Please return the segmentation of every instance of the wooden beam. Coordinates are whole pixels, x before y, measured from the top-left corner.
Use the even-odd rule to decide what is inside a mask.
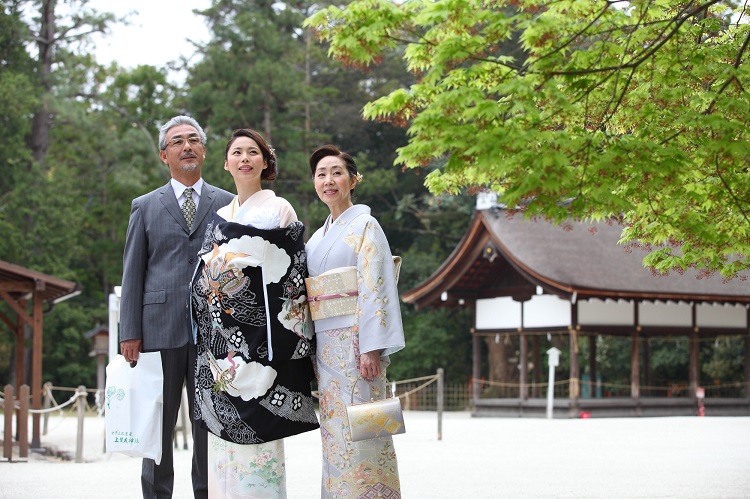
[[[698,331],[696,327],[690,334],[689,339],[689,380],[690,396],[695,398],[697,389],[700,385],[699,358],[699,349],[700,345]]]
[[[644,386],[651,386],[652,384],[651,368],[650,351],[650,340],[648,337],[644,337],[641,342],[642,347],[643,351],[643,360],[644,382]],[[651,396],[654,394],[647,391],[643,396]]]
[[[41,410],[42,370],[43,336],[42,332],[43,320],[43,301],[41,291],[35,291],[33,299],[33,315],[32,348],[33,353],[32,362],[32,409]],[[41,448],[40,429],[40,413],[34,413],[32,424],[32,448]]]
[[[472,376],[474,381],[472,389],[472,396],[474,400],[478,400],[480,397],[480,387],[479,382],[481,379],[481,339],[479,335],[474,334],[474,330],[472,327],[472,341],[473,339],[472,348]]]
[[[633,324],[635,325],[635,329],[631,332],[631,398],[637,400],[640,398],[639,357],[639,340],[641,328],[639,321],[639,310],[640,302],[635,300],[633,310]]]
[[[589,353],[589,376],[590,390],[589,390],[591,398],[596,398],[596,385],[597,387],[596,378],[596,335],[588,335]]]
[[[532,389],[532,398],[540,398],[540,392],[539,385],[541,381],[541,373],[543,369],[540,354],[540,341],[538,335],[534,335],[532,338],[532,360],[534,367],[533,381],[534,385]]]
[[[20,389],[20,386],[26,383],[25,376],[25,331],[26,325],[19,315],[17,317],[17,323],[15,328],[16,336],[16,390]],[[25,309],[25,301],[22,303]]]
[[[520,344],[520,387],[520,400],[528,400],[528,339],[526,335],[522,333],[519,338]]]
[[[640,371],[639,366],[639,342],[640,338],[638,329],[637,329],[631,333],[631,398],[635,399],[639,399],[640,395],[640,382],[639,375]]]
[[[573,327],[569,331],[570,357],[570,390],[569,397],[574,405],[580,397],[580,370],[579,359],[578,336],[577,332]]]
[[[12,298],[9,294],[2,290],[0,290],[0,297],[8,303],[18,315],[24,319],[27,323],[31,325],[33,323],[33,319],[28,314],[17,302],[16,300]],[[40,302],[41,300],[41,293],[40,295]]]
[[[34,283],[30,281],[0,281],[0,290],[8,292],[29,292],[34,290]]]

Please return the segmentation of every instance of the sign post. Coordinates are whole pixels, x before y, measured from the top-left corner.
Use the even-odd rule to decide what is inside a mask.
[[[548,358],[549,372],[547,399],[547,419],[552,419],[553,415],[554,391],[555,369],[559,364],[559,357],[562,352],[558,349],[553,347],[547,351]]]

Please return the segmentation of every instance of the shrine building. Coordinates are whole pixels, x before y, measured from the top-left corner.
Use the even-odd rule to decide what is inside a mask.
[[[473,343],[472,414],[478,416],[540,417],[546,414],[548,381],[547,351],[559,345],[564,363],[556,372],[553,418],[691,415],[750,415],[750,281],[738,278],[725,282],[719,274],[699,278],[694,270],[658,276],[643,266],[644,251],[617,244],[623,228],[616,223],[571,221],[561,224],[509,214],[493,194],[481,194],[465,235],[442,265],[424,282],[402,294],[403,301],[421,309],[432,307],[468,307],[473,313],[473,327],[466,333]],[[713,380],[701,379],[700,342],[714,342],[726,337],[743,343],[744,359],[740,381],[719,386]],[[687,379],[682,386],[650,386],[650,342],[662,339],[687,342]],[[629,351],[629,366],[619,366],[631,375],[628,384],[613,387],[600,379],[601,370],[597,362],[597,337],[616,337]],[[496,363],[508,361],[510,376],[498,380]],[[494,349],[507,346],[505,354],[497,355]]]

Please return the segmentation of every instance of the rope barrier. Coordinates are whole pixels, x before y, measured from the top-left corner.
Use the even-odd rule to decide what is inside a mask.
[[[424,377],[419,379],[431,378],[430,379],[430,380],[417,387],[416,388],[405,393],[397,396],[398,398],[402,398],[407,397],[412,394],[433,383],[436,382],[439,376],[438,375],[434,375],[432,376]]]
[[[76,388],[64,387],[50,386],[50,390],[65,391],[77,392],[79,390]],[[88,388],[84,390],[88,393],[95,393],[99,390],[98,389],[92,388]]]
[[[50,391],[48,395],[53,401],[56,405],[47,409],[29,409],[29,414],[42,414],[60,411],[64,408],[74,403],[79,397],[84,397],[88,394],[82,391],[81,392],[77,392],[67,401],[62,404],[58,405]],[[21,406],[18,402],[14,400],[13,406],[14,410],[20,410]],[[1,399],[4,404],[4,398],[0,397],[0,401]]]
[[[632,384],[627,384],[611,383],[595,381],[585,381],[578,378],[570,378],[570,379],[554,381],[553,386],[559,386],[566,385],[575,382],[582,385],[587,385],[591,387],[630,389]],[[662,386],[639,385],[639,390],[660,391],[686,390],[690,388],[689,384],[684,385]],[[510,388],[520,388],[522,384],[515,382],[500,382],[488,380],[483,380],[473,379],[471,383],[492,386],[496,386]],[[750,385],[750,380],[743,382],[736,382],[714,385],[700,386],[707,390],[712,390],[726,388],[741,388]],[[524,385],[531,388],[537,387],[542,388],[548,387],[550,383],[535,383],[531,382]]]
[[[437,375],[429,375],[427,376],[423,376],[421,377],[404,380],[399,381],[396,383],[400,384],[404,384],[406,383],[420,381],[428,379],[437,378]]]
[[[47,409],[29,409],[29,414],[41,414],[54,412],[59,411],[75,402],[78,398],[82,396],[86,396],[86,393],[80,392],[75,394],[67,401],[62,404],[51,407]],[[16,401],[14,404],[14,409],[19,410],[20,406]]]

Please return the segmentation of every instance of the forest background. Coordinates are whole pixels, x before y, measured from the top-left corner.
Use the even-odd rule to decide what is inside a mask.
[[[55,306],[44,318],[44,380],[59,386],[95,386],[96,368],[85,333],[108,321],[107,297],[121,281],[123,248],[131,200],[166,183],[170,174],[158,157],[157,128],[175,114],[190,114],[200,122],[208,135],[207,156],[203,169],[206,181],[232,191],[232,179],[223,169],[223,146],[232,129],[245,126],[260,130],[277,151],[281,174],[269,187],[292,203],[309,234],[322,224],[328,212],[314,192],[307,162],[310,152],[321,143],[333,143],[354,154],[366,180],[356,190],[355,202],[369,205],[385,229],[393,252],[405,259],[398,288],[409,290],[432,274],[459,242],[471,217],[475,200],[467,191],[433,194],[424,185],[425,178],[445,165],[440,158],[409,170],[394,165],[398,150],[408,143],[406,128],[378,120],[363,120],[362,111],[369,102],[418,83],[414,72],[408,70],[402,47],[381,54],[377,64],[353,69],[327,56],[329,44],[318,42],[304,21],[326,6],[326,2],[250,0],[213,0],[210,8],[194,13],[204,18],[210,33],[209,41],[194,46],[199,58],[177,59],[163,67],[145,65],[132,68],[101,64],[92,54],[92,37],[123,19],[91,9],[85,0],[4,0],[0,18],[0,173],[0,259],[78,283],[83,294]],[[417,310],[401,304],[408,347],[394,357],[388,377],[395,380],[432,374],[441,366],[449,383],[468,384],[471,374],[471,316],[466,310]],[[687,380],[687,344],[667,341],[652,348],[651,365],[656,380]],[[718,341],[701,351],[704,375],[712,377],[741,372],[741,345]],[[628,382],[630,346],[602,337],[596,360],[611,382]],[[15,338],[9,329],[0,327],[0,382],[13,382]],[[511,361],[509,371],[496,376],[509,380],[517,370]],[[170,76],[176,71],[187,76],[177,83]],[[518,358],[511,342],[505,356]],[[168,45],[152,49],[170,51]]]

